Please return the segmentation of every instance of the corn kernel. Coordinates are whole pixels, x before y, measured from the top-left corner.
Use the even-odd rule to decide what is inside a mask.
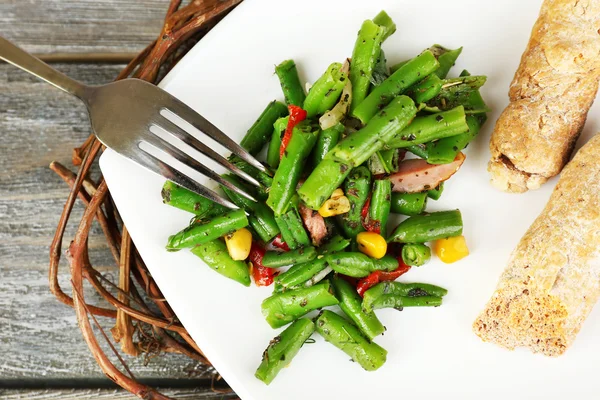
[[[342,189],[340,188],[336,188],[332,193],[330,197],[332,199],[336,199],[340,197],[344,196],[344,193]]]
[[[435,242],[433,247],[435,252],[439,259],[445,263],[452,263],[457,261],[467,256],[469,252],[466,242],[465,237],[461,235],[461,236],[452,237],[444,239],[440,239]]]
[[[318,211],[322,217],[329,217],[346,213],[350,211],[350,202],[346,196],[342,195],[334,199],[332,198],[324,202],[324,203]]]
[[[387,250],[387,243],[385,239],[380,235],[376,233],[372,232],[362,232],[357,235],[356,239],[358,246],[359,251],[371,257],[378,259],[382,258],[386,254]]]
[[[245,260],[249,255],[252,243],[252,234],[247,228],[243,228],[236,231],[231,234],[225,236],[225,240],[229,255],[230,255],[233,260]]]

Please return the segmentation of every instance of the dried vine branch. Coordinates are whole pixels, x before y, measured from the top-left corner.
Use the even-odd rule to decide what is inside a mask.
[[[139,255],[114,205],[105,181],[102,177],[95,183],[90,177],[90,170],[103,149],[92,133],[82,145],[73,149],[72,162],[78,169],[76,174],[58,162],[51,163],[50,168],[68,184],[71,190],[64,206],[50,250],[49,279],[50,290],[62,302],[74,308],[83,337],[102,370],[114,382],[139,397],[145,399],[169,399],[157,391],[138,382],[96,318],[100,316],[116,319],[112,331],[113,341],[121,343],[121,350],[128,355],[144,354],[148,357],[170,352],[181,353],[205,365],[211,365],[172,311]],[[180,0],[170,0],[163,27],[158,38],[130,62],[118,76],[116,80],[134,77],[155,83],[161,75],[171,69],[195,42],[200,39],[241,0],[193,0],[183,7]],[[119,272],[117,283],[112,282],[91,266],[88,255],[88,236],[95,220],[100,226]],[[70,269],[70,281],[72,285],[72,297],[65,293],[59,283],[59,267],[66,228],[77,198],[84,204],[85,210],[74,238],[70,243],[67,253]],[[88,283],[110,306],[88,304],[84,296],[84,281]],[[100,333],[120,362],[120,368],[112,363],[99,342],[96,331]]]

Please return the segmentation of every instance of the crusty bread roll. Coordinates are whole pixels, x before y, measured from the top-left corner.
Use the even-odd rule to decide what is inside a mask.
[[[529,347],[532,351],[555,357],[562,354],[573,341],[600,294],[600,133],[585,145],[565,168],[549,201],[542,213],[533,223],[514,251],[492,297],[484,310],[474,323],[473,330],[485,341],[489,341],[511,349],[521,346]]]
[[[549,178],[558,174],[568,160],[585,121],[597,91],[600,74],[600,0],[544,0],[538,20],[533,28],[529,43],[522,57],[509,91],[510,104],[503,112],[497,122],[490,141],[491,159],[488,166],[493,184],[502,190],[513,192],[524,192],[530,189],[537,189]]]

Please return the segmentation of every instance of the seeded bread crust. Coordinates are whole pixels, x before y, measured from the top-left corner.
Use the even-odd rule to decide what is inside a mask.
[[[584,321],[600,295],[600,133],[583,146],[563,171],[558,183],[545,208],[528,230],[512,254],[495,292],[482,313],[473,323],[473,330],[482,340],[500,345],[510,349],[517,347],[528,347],[535,353],[542,353],[548,356],[559,356],[572,344]]]
[[[502,190],[517,193],[538,188],[551,177],[559,173],[568,160],[586,119],[588,111],[596,95],[600,73],[600,2],[596,0],[546,0],[543,5],[509,92],[510,103],[497,121],[490,143],[491,159],[488,165],[492,184]]]

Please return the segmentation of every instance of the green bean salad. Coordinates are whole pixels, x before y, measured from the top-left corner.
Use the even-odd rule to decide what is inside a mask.
[[[229,161],[261,183],[261,188],[251,187],[236,176],[226,173],[222,178],[255,197],[255,202],[225,187],[220,188],[238,209],[228,209],[167,180],[162,191],[163,202],[194,214],[191,224],[168,238],[167,251],[189,250],[217,273],[244,285],[273,286],[273,294],[262,302],[262,313],[271,328],[287,327],[268,344],[255,376],[268,385],[315,332],[344,352],[366,371],[378,370],[385,362],[387,351],[373,341],[386,330],[374,311],[383,308],[440,306],[447,290],[430,284],[395,281],[413,267],[420,267],[430,261],[432,250],[442,262],[452,263],[468,255],[460,210],[426,213],[427,201],[441,198],[444,184],[465,162],[464,148],[477,136],[489,110],[479,92],[487,77],[470,75],[465,69],[456,77],[447,77],[463,48],[451,49],[435,44],[411,59],[388,67],[382,44],[397,28],[384,10],[361,25],[351,58],[330,64],[306,93],[293,60],[285,60],[274,68],[286,102],[271,101],[240,143],[253,156],[262,156],[268,172],[260,171],[232,154]],[[405,219],[392,229],[387,224],[391,214],[404,215]],[[309,312],[337,305],[341,311],[322,310],[313,319],[306,316]]]

